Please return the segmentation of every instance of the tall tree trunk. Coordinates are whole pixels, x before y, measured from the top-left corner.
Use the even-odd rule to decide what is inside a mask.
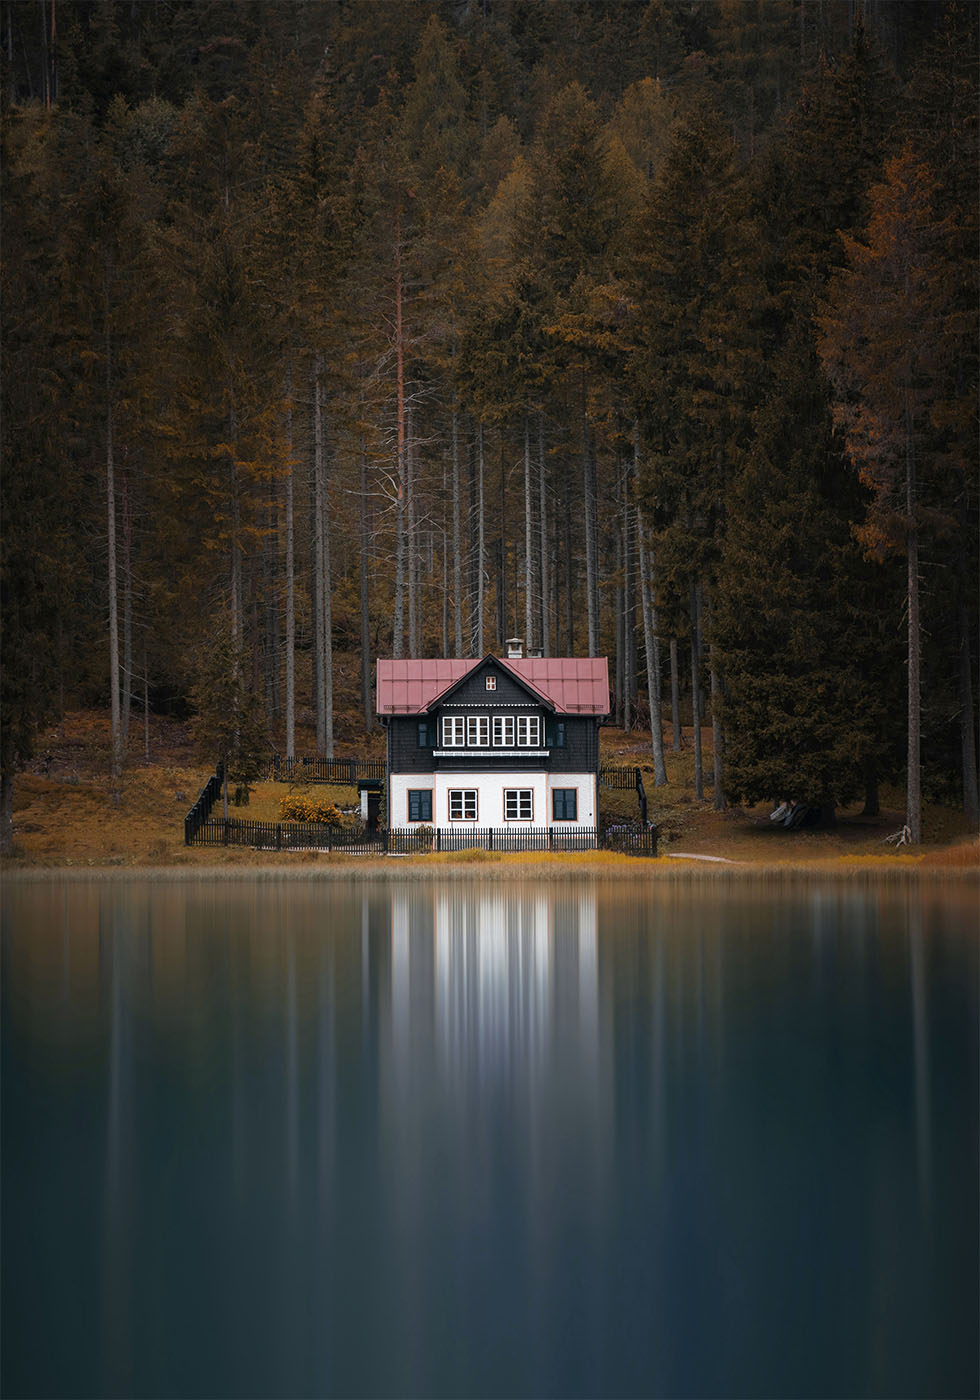
[[[133,514],[132,485],[128,472],[123,468],[121,482],[122,528],[123,646],[123,654],[121,680],[121,742],[124,754],[128,744],[132,690],[133,665],[132,626],[132,521]]]
[[[636,508],[638,551],[640,566],[641,600],[643,619],[652,748],[656,787],[668,783],[663,740],[661,693],[660,652],[652,585],[652,554],[648,548],[639,507]]]
[[[420,606],[419,589],[420,553],[415,484],[415,451],[412,406],[406,404],[406,440],[405,449],[406,471],[406,540],[408,591],[408,628],[409,656],[414,659],[420,655],[420,625],[419,616]]]
[[[237,419],[233,391],[229,388],[228,432],[229,436],[229,470],[231,501],[230,579],[231,615],[231,630],[237,657],[243,631],[242,614],[242,565],[240,541],[240,506],[237,464]]]
[[[594,448],[588,414],[584,377],[583,373],[583,487],[585,522],[587,612],[589,657],[597,656],[599,647],[599,627],[597,573],[598,562],[597,557],[596,480]]]
[[[368,558],[369,548],[367,521],[367,464],[366,453],[362,439],[360,454],[360,504],[359,515],[360,537],[360,608],[361,676],[362,704],[364,717],[365,735],[370,735],[373,725],[373,711],[371,681],[369,598]]]
[[[111,736],[111,772],[114,800],[118,801],[122,771],[123,755],[120,704],[118,590],[117,567],[113,400],[114,386],[110,314],[111,296],[111,269],[107,258],[104,270],[104,314],[106,419],[107,569],[108,579]]]
[[[972,664],[969,617],[965,604],[961,600],[958,611],[960,638],[960,717],[964,810],[975,824],[980,816],[980,791],[978,787],[977,752],[974,724],[974,712],[972,674]]]
[[[530,654],[534,644],[533,609],[533,584],[534,572],[533,551],[532,486],[529,413],[526,409],[524,417],[524,544],[525,644],[526,653]]]
[[[294,515],[294,480],[292,394],[292,374],[290,365],[287,375],[286,394],[286,434],[287,462],[285,476],[285,582],[286,589],[285,648],[285,738],[287,763],[295,759],[295,538]]]
[[[914,512],[915,498],[915,465],[912,447],[912,436],[910,431],[907,436],[906,507],[908,526],[908,724],[907,818],[912,844],[921,845],[920,695],[920,627],[918,561],[918,535]]]
[[[635,557],[637,539],[635,533],[636,514],[631,507],[632,497],[632,480],[630,468],[626,463],[624,474],[624,498],[622,511],[624,564],[624,726],[628,732],[632,730],[635,720],[637,696],[637,679]]]
[[[542,654],[548,656],[551,650],[550,615],[550,580],[548,538],[548,516],[546,482],[546,466],[544,420],[543,414],[539,410],[538,417],[539,520],[539,552],[541,603],[540,618],[541,631],[540,631]]]
[[[709,649],[710,662],[710,682],[713,748],[714,811],[724,811],[726,807],[724,791],[723,762],[724,758],[724,738],[718,711],[721,699],[721,680],[716,661],[716,648],[712,642]]]
[[[148,682],[148,663],[145,628],[144,627],[143,642],[143,704],[144,726],[144,760],[147,765],[150,761],[150,712]]]
[[[332,611],[331,607],[328,481],[322,392],[323,358],[317,353],[314,368],[314,555],[316,612],[315,621],[315,642],[317,689],[316,705],[318,753],[332,759],[334,745],[333,726]]]
[[[700,689],[700,586],[698,581],[692,581],[690,590],[692,725],[694,748],[695,789],[696,799],[703,800],[704,796],[701,734]]]
[[[477,534],[477,593],[475,647],[476,655],[481,658],[485,653],[484,631],[485,549],[485,485],[484,428],[482,422],[478,426],[477,453],[477,487],[478,509]]]
[[[405,412],[403,305],[401,228],[400,211],[396,216],[395,264],[395,338],[396,360],[396,467],[397,487],[396,562],[393,622],[392,657],[402,658],[404,650],[404,604],[406,547],[405,534],[405,511],[406,435]]]
[[[679,753],[682,748],[682,732],[680,718],[680,694],[678,644],[676,636],[670,639],[669,651],[671,688],[672,731],[672,750]]]
[[[454,603],[454,654],[458,659],[463,657],[463,570],[461,528],[461,494],[459,448],[459,426],[456,396],[454,390],[451,423],[452,514],[453,597]]]
[[[575,622],[573,586],[572,535],[572,494],[569,464],[567,457],[563,464],[564,486],[564,510],[563,514],[565,570],[566,653],[569,657],[574,655],[575,643]]]
[[[502,650],[508,629],[507,606],[508,600],[506,570],[507,565],[506,552],[507,523],[506,514],[506,469],[503,444],[501,440],[500,471],[500,529],[497,582],[497,641]]]

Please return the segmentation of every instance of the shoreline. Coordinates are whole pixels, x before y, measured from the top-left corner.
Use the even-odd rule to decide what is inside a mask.
[[[824,861],[770,864],[751,862],[622,858],[616,861],[514,860],[503,857],[471,861],[435,860],[431,857],[394,857],[382,860],[328,863],[331,858],[294,865],[205,864],[197,865],[104,865],[10,866],[0,869],[0,883],[23,885],[94,882],[123,883],[130,881],[200,884],[251,881],[257,883],[381,883],[453,880],[539,880],[543,882],[601,880],[648,885],[759,882],[764,884],[831,882],[846,884],[948,883],[980,885],[980,866],[924,864],[921,857],[888,858],[842,857]]]

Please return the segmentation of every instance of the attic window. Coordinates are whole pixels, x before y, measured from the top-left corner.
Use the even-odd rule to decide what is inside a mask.
[[[488,674],[485,679],[485,686],[487,691],[496,691],[496,676],[492,674]]]

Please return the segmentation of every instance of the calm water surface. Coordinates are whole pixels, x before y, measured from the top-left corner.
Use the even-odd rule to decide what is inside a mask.
[[[794,888],[482,883],[144,883],[26,885],[8,880],[2,903],[2,1388],[5,1396],[593,1395],[598,1396],[977,1396],[978,1386],[978,956],[976,888]]]

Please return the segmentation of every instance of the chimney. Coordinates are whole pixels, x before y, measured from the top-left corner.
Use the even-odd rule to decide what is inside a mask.
[[[514,637],[506,640],[505,644],[507,648],[507,659],[521,659],[523,655],[523,638]]]

